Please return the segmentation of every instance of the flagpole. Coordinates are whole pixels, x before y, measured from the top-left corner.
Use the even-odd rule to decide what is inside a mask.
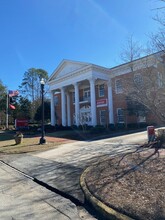
[[[6,101],[7,99],[6,104],[6,129],[8,129],[8,109],[9,105],[8,107],[9,102],[8,95],[8,89],[7,92],[7,96]]]

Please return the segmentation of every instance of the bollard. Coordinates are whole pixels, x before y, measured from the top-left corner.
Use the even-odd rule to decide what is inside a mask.
[[[153,142],[155,139],[155,130],[154,126],[147,126],[148,142]]]

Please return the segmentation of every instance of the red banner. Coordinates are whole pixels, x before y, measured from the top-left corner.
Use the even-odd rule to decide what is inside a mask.
[[[96,103],[97,107],[106,106],[107,106],[107,99],[100,99],[96,101]]]

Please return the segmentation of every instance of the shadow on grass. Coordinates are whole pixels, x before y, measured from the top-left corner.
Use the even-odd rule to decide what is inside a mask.
[[[45,136],[52,138],[64,139],[82,141],[89,141],[105,139],[107,138],[120,136],[128,134],[131,134],[143,131],[147,130],[146,129],[130,130],[115,130],[117,131],[106,130],[98,132],[91,132],[87,130],[83,131],[84,130],[71,129],[73,130],[67,130],[57,131],[53,132],[45,133]],[[0,133],[0,141],[5,141],[14,139],[15,131],[3,131],[3,133]],[[23,132],[24,138],[34,138],[38,137],[38,139],[41,135],[40,133],[36,132],[31,133],[24,131]]]

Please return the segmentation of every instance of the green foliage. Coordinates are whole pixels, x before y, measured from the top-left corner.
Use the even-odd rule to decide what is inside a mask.
[[[106,128],[105,127],[101,125],[97,125],[97,126],[91,128],[90,130],[91,134],[97,134],[102,133],[106,131]]]
[[[6,88],[3,84],[1,80],[0,81],[0,111],[3,111],[3,113],[6,109],[6,102],[7,92]]]
[[[42,69],[30,68],[24,74],[24,75],[21,86],[20,87],[22,93],[26,95],[33,101],[39,98],[40,96],[40,81],[42,77],[45,81],[48,79],[48,73],[46,71]]]
[[[41,102],[40,100],[41,94],[41,88],[40,81],[42,78],[46,81],[48,78],[48,73],[44,70],[43,69],[29,68],[24,74],[21,86],[20,87],[21,92],[25,97],[31,101],[31,115],[32,119],[33,119],[37,109],[39,106]]]
[[[50,102],[49,101],[45,101],[44,104],[44,118],[46,121],[50,120]],[[42,105],[40,105],[37,110],[35,114],[34,119],[37,121],[41,121],[42,119]]]
[[[19,107],[18,105],[19,110],[18,111],[17,118],[22,118],[31,119],[31,102],[27,99],[21,96],[19,100]]]

